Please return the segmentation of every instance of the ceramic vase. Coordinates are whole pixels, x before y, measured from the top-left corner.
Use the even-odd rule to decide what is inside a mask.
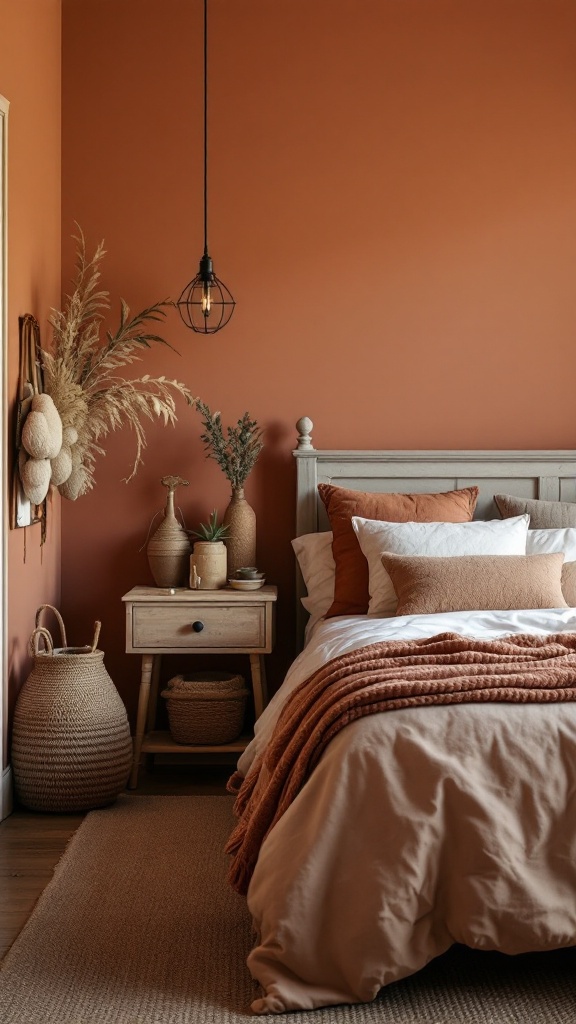
[[[155,582],[158,587],[186,587],[188,580],[190,549],[190,544],[187,534],[176,518],[174,511],[174,490],[170,489],[167,496],[164,518],[151,538],[147,546],[147,553],[150,569]]]
[[[190,558],[190,579],[189,584],[192,589],[213,590],[226,586],[227,580],[227,551],[223,541],[196,541],[194,544],[193,553]]]
[[[243,487],[233,488],[231,500],[226,510],[223,521],[230,529],[225,541],[228,553],[228,575],[232,577],[240,567],[256,565],[256,516],[253,509],[245,498]]]

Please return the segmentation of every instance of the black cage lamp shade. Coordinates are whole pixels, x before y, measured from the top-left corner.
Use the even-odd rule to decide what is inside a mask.
[[[208,253],[207,230],[207,74],[207,0],[204,0],[204,253],[200,260],[198,273],[183,290],[176,304],[184,324],[197,333],[210,334],[216,333],[229,322],[235,307],[235,302],[228,288],[215,276],[212,260]]]
[[[206,251],[200,261],[198,274],[184,289],[177,304],[183,322],[196,333],[214,334],[228,323],[234,310],[235,302],[228,288],[214,275],[212,260]]]

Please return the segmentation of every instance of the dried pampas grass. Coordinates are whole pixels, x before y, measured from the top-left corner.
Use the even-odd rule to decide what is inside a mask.
[[[96,458],[106,453],[102,443],[110,432],[127,425],[134,431],[136,442],[134,462],[126,481],[132,479],[141,463],[146,441],[143,419],[159,419],[173,426],[177,420],[175,397],[179,395],[192,407],[196,400],[183,382],[163,376],[152,377],[147,374],[130,381],[117,373],[119,369],[140,360],[143,352],[155,343],[171,346],[150,326],[164,319],[168,301],[156,303],[132,317],[125,301],[121,299],[120,320],[117,332],[106,331],[105,342],[101,341],[100,334],[105,314],[110,310],[109,293],[99,288],[101,262],[105,254],[103,241],[98,245],[92,258],[88,259],[83,231],[78,227],[75,287],[61,311],[53,310],[49,321],[53,330],[52,351],[42,350],[45,392],[51,397],[60,415],[64,430],[77,439],[69,446],[73,473],[58,489],[62,495],[73,500],[93,488]]]

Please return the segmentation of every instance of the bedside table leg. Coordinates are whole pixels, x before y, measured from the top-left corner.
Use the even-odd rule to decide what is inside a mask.
[[[267,703],[267,692],[264,656],[256,654],[250,654],[250,662],[254,700],[255,719],[258,719]]]
[[[136,788],[138,780],[138,773],[142,746],[147,720],[154,656],[146,654],[142,656],[141,680],[140,685],[136,729],[134,743],[133,765],[129,781],[129,788]]]
[[[153,663],[151,677],[151,684],[147,718],[146,731],[151,732],[156,726],[156,720],[159,688],[160,672],[162,657],[159,653],[158,655],[153,655]]]

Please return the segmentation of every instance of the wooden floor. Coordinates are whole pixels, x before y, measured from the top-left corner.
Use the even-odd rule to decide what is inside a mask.
[[[0,960],[4,956],[25,924],[39,897],[52,876],[54,869],[72,836],[84,818],[83,814],[62,815],[37,813],[16,807],[13,813],[0,824]],[[225,792],[225,783],[234,767],[219,765],[159,765],[149,772],[142,769],[136,794],[178,795],[189,794],[216,794]]]

